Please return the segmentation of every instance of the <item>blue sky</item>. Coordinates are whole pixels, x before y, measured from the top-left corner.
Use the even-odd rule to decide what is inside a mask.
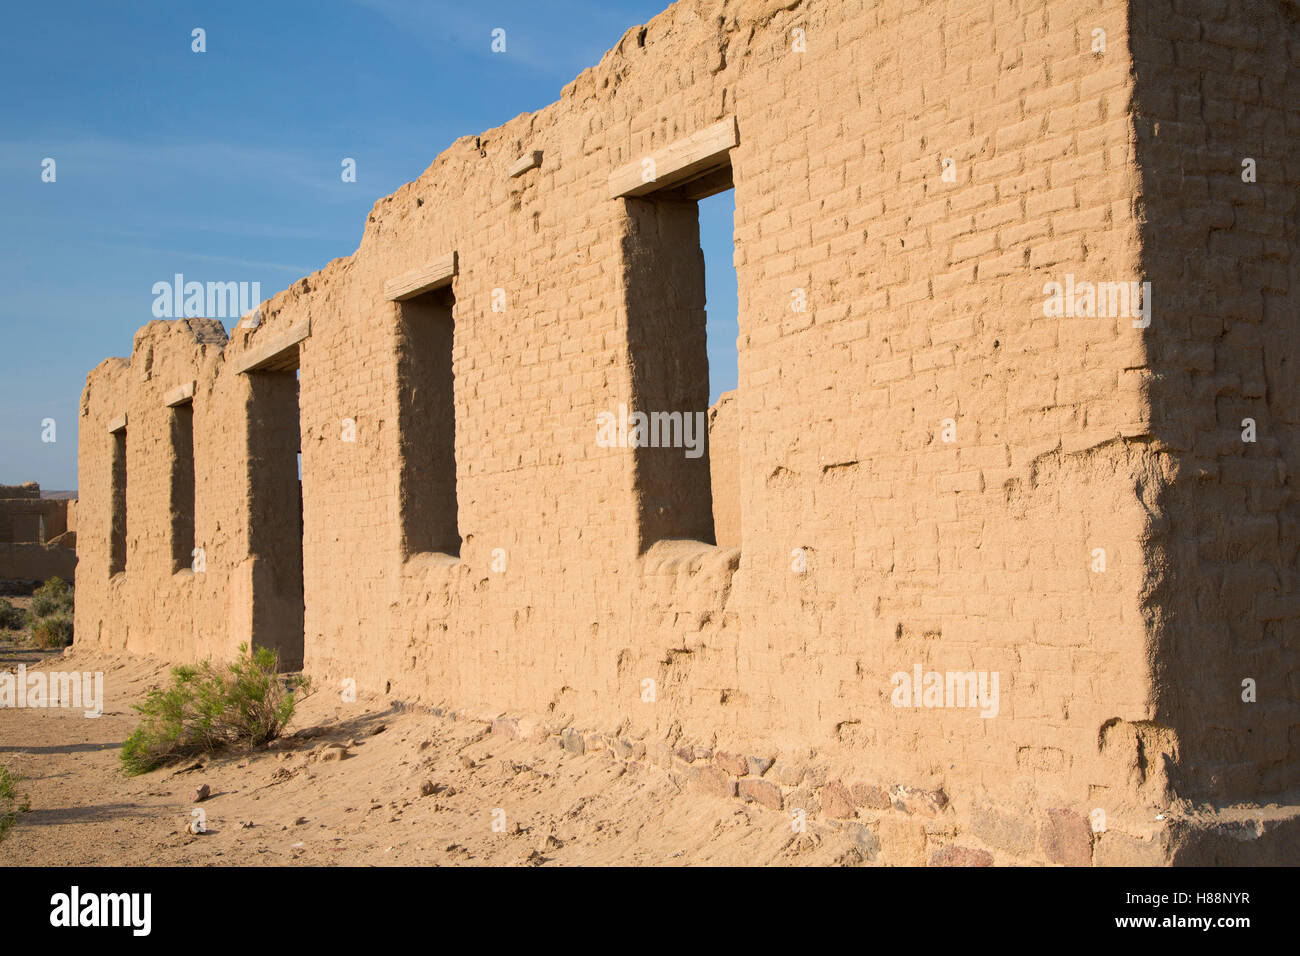
[[[668,0],[583,0],[444,2],[437,0],[226,0],[208,3],[116,1],[9,5],[0,47],[0,257],[0,484],[34,479],[47,489],[76,488],[77,406],[87,371],[106,356],[129,354],[133,331],[152,318],[153,284],[183,272],[188,281],[259,281],[263,299],[331,260],[354,252],[373,201],[418,176],[451,142],[557,100],[562,87],[616,43],[626,29],[654,17]],[[712,396],[735,386],[736,292],[732,261],[732,205],[730,192],[701,203],[702,244],[706,255]],[[342,158],[356,159],[357,182],[341,182]],[[191,30],[205,29],[207,52],[192,53]],[[506,30],[506,53],[490,50],[494,28]],[[42,161],[54,159],[56,182],[42,182]],[[55,442],[42,442],[43,420],[55,421]]]

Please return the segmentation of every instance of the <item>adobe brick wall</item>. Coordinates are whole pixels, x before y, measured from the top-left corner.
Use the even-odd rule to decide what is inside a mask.
[[[939,792],[973,834],[979,813],[1032,813],[1030,858],[1060,844],[1052,828],[1098,807],[1138,828],[1179,792],[1254,800],[1294,786],[1296,682],[1285,635],[1294,631],[1296,526],[1285,474],[1294,474],[1297,377],[1282,316],[1294,314],[1294,184],[1296,19],[1280,0],[1207,7],[1207,27],[1119,0],[1024,2],[679,2],[623,40],[549,107],[451,145],[419,179],[376,203],[358,249],[265,302],[256,330],[188,320],[143,326],[130,359],[109,359],[90,373],[82,400],[77,638],[180,660],[230,652],[244,639],[290,648],[301,612],[305,667],[320,678],[486,715],[532,715],[550,727],[817,762],[826,780]],[[644,201],[608,198],[613,170],[731,116],[740,136],[730,159],[735,188],[740,338],[733,485],[714,485],[716,543],[657,540],[659,459],[595,443],[596,416],[654,393],[656,355],[640,335],[648,296]],[[384,282],[453,251],[458,555],[403,552],[399,306],[385,297]],[[173,570],[166,391],[195,380],[196,544],[206,551],[206,571]],[[1235,186],[1194,179],[1218,204],[1183,192],[1191,148],[1232,134],[1238,112],[1282,183],[1241,198],[1261,224],[1236,231]],[[1043,286],[1069,275],[1096,282],[1153,281],[1155,318],[1145,330],[1125,318],[1046,318]],[[1000,713],[892,706],[890,676],[922,668],[1000,673]],[[302,600],[295,596],[296,498],[265,508],[252,480],[297,431],[302,448]],[[310,334],[298,347],[300,424],[268,410],[292,389],[283,373],[235,373],[238,359],[309,318]],[[127,570],[110,576],[112,419],[127,414]],[[1200,88],[1171,52],[1212,65],[1245,62],[1259,83],[1217,83],[1201,117],[1189,100]],[[1243,454],[1225,429],[1242,403],[1257,409],[1268,438]],[[1243,714],[1237,677],[1244,648],[1273,703]],[[679,260],[664,305],[694,322],[691,262]],[[542,150],[541,166],[512,179],[506,170],[527,151]],[[997,823],[979,839],[1020,847]],[[807,52],[791,50],[793,28],[805,32]]]
[[[79,470],[77,640],[95,639],[102,647],[182,660],[229,655],[240,641],[226,635],[251,632],[251,559],[248,543],[248,469],[242,427],[248,382],[244,376],[219,376],[226,334],[219,320],[151,321],[136,333],[132,359],[108,358],[92,371],[81,399]],[[207,552],[206,573],[199,575],[188,569],[174,570],[170,538],[170,409],[162,403],[165,392],[184,381],[197,381],[194,409],[195,444],[203,463],[197,472],[195,540]],[[109,422],[125,413],[128,471],[126,572],[110,575],[112,436],[106,430]]]
[[[1300,128],[1300,3],[1165,1],[1134,6],[1135,127],[1143,213],[1143,271],[1160,291],[1161,321],[1145,331],[1146,360],[1125,373],[1150,401],[1150,439],[1143,452],[1139,494],[1153,515],[1145,530],[1144,611],[1157,668],[1156,721],[1178,732],[1177,790],[1183,795],[1230,800],[1280,793],[1300,787],[1300,577],[1300,504],[1293,490],[1300,463],[1300,384],[1296,317],[1300,312],[1300,165],[1295,157]],[[1257,682],[1257,703],[1242,703],[1242,681]],[[1244,419],[1256,421],[1256,442],[1243,442]],[[1243,182],[1243,160],[1255,160],[1255,182]]]
[[[718,401],[710,408],[708,421],[710,480],[713,499],[715,542],[721,548],[739,548],[741,543],[739,444],[739,420],[735,391],[720,394]]]
[[[25,482],[19,485],[0,485],[0,499],[23,499],[36,500],[40,499],[40,487],[38,482]]]
[[[37,542],[42,528],[47,541],[75,528],[75,500],[41,498],[39,486],[33,483],[22,486],[0,486],[0,542]]]
[[[0,543],[0,594],[16,590],[21,593],[56,576],[68,582],[74,582],[77,563],[76,550],[55,545],[44,545],[36,543]]]
[[[75,531],[75,500],[42,498],[39,483],[27,482],[21,485],[0,485],[0,583],[5,591],[22,591],[56,576],[70,582],[74,579],[76,564],[75,535],[67,536],[68,531]]]

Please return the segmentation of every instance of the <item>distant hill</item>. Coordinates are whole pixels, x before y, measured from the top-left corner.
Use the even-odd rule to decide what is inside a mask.
[[[41,490],[41,498],[46,499],[56,499],[60,500],[69,499],[76,499],[79,493],[75,490]]]

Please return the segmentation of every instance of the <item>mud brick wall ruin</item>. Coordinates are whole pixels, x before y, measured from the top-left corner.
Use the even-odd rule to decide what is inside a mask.
[[[250,637],[325,680],[480,715],[612,749],[709,787],[869,824],[917,857],[1119,861],[1168,845],[1153,812],[1180,799],[1226,804],[1282,799],[1300,784],[1300,591],[1297,586],[1300,378],[1297,374],[1300,9],[1289,0],[1041,0],[682,2],[627,35],[548,107],[452,144],[420,178],[375,204],[358,251],[293,284],[229,334],[214,320],[153,321],[138,331],[130,358],[109,358],[90,373],[82,400],[77,640],[180,660],[227,655]],[[710,413],[710,453],[597,443],[597,417],[628,410],[709,412],[697,199],[735,186],[739,387]],[[895,706],[893,675],[916,668],[999,675],[997,716],[966,707]],[[1049,283],[1149,283],[1148,313],[1049,314]],[[1104,833],[1085,822],[1100,807],[1110,822]]]
[[[0,593],[26,590],[53,577],[73,582],[76,565],[76,499],[43,498],[38,482],[27,482],[21,485],[0,485]]]

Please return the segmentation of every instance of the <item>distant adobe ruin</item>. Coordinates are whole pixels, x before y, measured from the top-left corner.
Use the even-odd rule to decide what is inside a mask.
[[[38,482],[27,482],[20,485],[0,485],[0,594],[26,592],[54,576],[73,582],[76,565],[76,498],[43,498]]]
[[[703,790],[862,827],[886,863],[1261,861],[1296,846],[1300,749],[1299,549],[1300,381],[1297,368],[1300,27],[1290,0],[1045,0],[1031,3],[682,1],[627,35],[548,107],[452,144],[420,178],[375,204],[359,248],[273,297],[229,335],[213,318],[150,322],[137,332],[130,358],[108,358],[90,373],[82,399],[77,640],[180,660],[227,655],[250,637],[324,680],[437,705],[662,771]],[[710,411],[698,200],[735,188],[739,387]],[[620,412],[707,418],[707,450],[597,439],[598,420]]]

